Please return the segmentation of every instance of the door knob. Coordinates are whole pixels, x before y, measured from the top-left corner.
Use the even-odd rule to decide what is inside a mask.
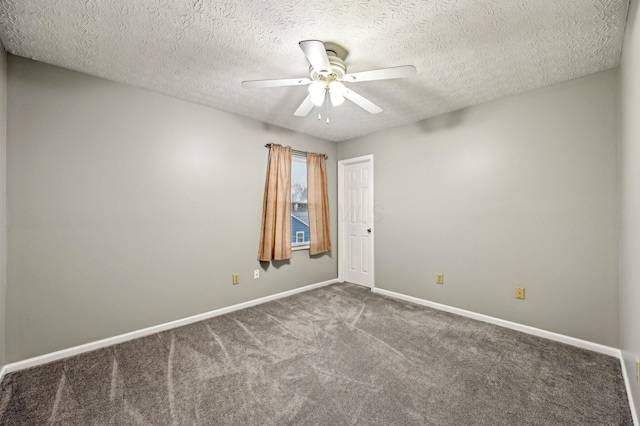
[[[367,230],[368,233],[371,233],[372,231],[371,227],[370,229],[369,227]]]

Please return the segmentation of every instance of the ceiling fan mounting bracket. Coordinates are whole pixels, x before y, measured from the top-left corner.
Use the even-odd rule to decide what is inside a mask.
[[[349,53],[344,47],[336,43],[332,42],[324,42],[325,48],[325,50],[333,52],[334,56],[338,57],[344,61],[346,60]]]

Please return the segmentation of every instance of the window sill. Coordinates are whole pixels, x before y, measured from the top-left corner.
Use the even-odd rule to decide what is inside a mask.
[[[307,244],[306,245],[292,246],[292,251],[305,250],[309,250],[311,245]]]

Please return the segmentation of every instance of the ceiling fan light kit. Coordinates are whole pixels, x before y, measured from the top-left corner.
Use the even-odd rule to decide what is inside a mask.
[[[312,103],[316,106],[322,106],[324,100],[326,88],[324,82],[320,81],[315,81],[309,85],[308,91],[311,98]]]
[[[308,40],[298,43],[310,64],[309,78],[280,79],[243,81],[241,85],[245,88],[261,88],[303,85],[308,85],[308,94],[293,115],[302,117],[307,116],[314,106],[320,107],[325,103],[325,98],[329,98],[332,106],[336,107],[344,103],[345,98],[372,114],[377,114],[383,111],[379,106],[345,86],[343,82],[352,83],[368,81],[409,77],[415,75],[416,69],[410,65],[352,73],[348,74],[343,60],[337,55],[335,50],[328,49],[323,42],[316,40]]]
[[[344,103],[345,98],[344,95],[346,90],[345,85],[338,81],[333,81],[329,86],[329,94],[332,106],[336,107]]]
[[[311,102],[316,106],[322,106],[326,97],[327,92],[328,93],[332,106],[336,107],[344,103],[346,87],[340,82],[335,80],[330,82],[316,81],[310,84],[308,90],[311,97]]]

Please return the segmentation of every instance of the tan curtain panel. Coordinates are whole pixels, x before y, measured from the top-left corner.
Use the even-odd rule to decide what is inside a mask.
[[[307,153],[307,187],[310,234],[310,254],[313,255],[331,251],[330,223],[329,218],[329,210],[326,173],[326,162],[325,155],[321,154]]]
[[[292,159],[291,148],[273,144],[270,149],[269,160],[264,197],[261,235],[258,256],[258,261],[286,260],[291,258],[291,165]]]

